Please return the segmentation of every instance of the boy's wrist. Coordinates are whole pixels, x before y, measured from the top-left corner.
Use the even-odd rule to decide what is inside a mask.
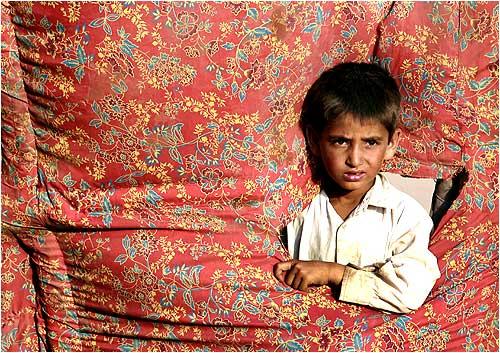
[[[330,285],[337,286],[339,286],[341,283],[344,275],[345,267],[344,265],[341,265],[337,263],[331,263],[330,276]]]

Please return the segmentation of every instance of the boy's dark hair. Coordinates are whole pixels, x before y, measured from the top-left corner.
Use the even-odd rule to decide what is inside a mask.
[[[396,82],[386,70],[377,64],[369,63],[362,63],[349,62],[339,64],[322,73],[309,89],[304,100],[300,117],[300,127],[306,139],[307,154],[312,173],[312,179],[319,183],[323,173],[321,161],[317,161],[311,152],[306,131],[310,130],[320,136],[323,130],[338,118],[351,113],[355,119],[366,120],[376,120],[383,124],[389,133],[389,138],[391,138],[397,126],[400,107],[401,96]]]

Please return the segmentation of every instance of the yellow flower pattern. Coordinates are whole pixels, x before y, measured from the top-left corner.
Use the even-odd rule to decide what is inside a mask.
[[[273,2],[269,1],[177,2],[44,2],[2,2],[2,84],[2,351],[181,351],[192,350],[225,351],[267,350],[282,351],[498,351],[498,4],[490,2]],[[309,294],[295,291],[278,282],[272,274],[272,265],[288,256],[277,232],[304,208],[319,189],[310,180],[304,141],[297,124],[302,100],[309,85],[324,69],[343,61],[373,61],[389,69],[398,82],[403,96],[401,119],[403,138],[396,157],[384,169],[416,177],[449,178],[464,167],[470,175],[466,185],[433,233],[430,249],[437,255],[442,275],[423,307],[409,315],[394,315],[334,300],[330,287],[314,288]]]

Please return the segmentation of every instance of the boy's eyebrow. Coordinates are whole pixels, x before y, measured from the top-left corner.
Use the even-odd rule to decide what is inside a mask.
[[[344,135],[340,135],[330,134],[329,136],[328,134],[328,139],[341,139],[350,140],[353,138]],[[372,135],[374,136],[370,136],[364,137],[362,139],[363,141],[374,140],[380,141],[385,139],[381,136],[377,135]]]
[[[328,135],[328,140],[340,140],[338,139],[347,140],[351,140],[351,138],[344,135]]]
[[[370,136],[362,138],[363,141],[373,140],[380,141],[384,139],[382,138],[384,137],[380,136],[374,135],[376,136]]]

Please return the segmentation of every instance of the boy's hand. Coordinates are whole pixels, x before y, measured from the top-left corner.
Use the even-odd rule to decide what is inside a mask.
[[[317,261],[308,261],[293,260],[277,263],[274,267],[274,274],[279,280],[295,289],[307,292],[309,287],[313,285],[331,285],[338,286],[341,282],[343,277],[345,266],[336,263]]]

